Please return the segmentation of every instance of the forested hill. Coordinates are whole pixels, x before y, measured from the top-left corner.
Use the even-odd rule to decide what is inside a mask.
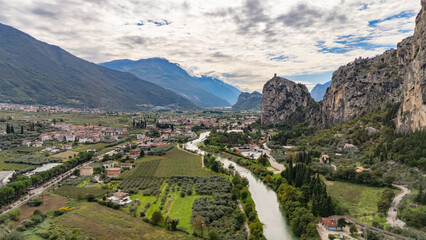
[[[131,74],[112,70],[81,59],[67,52],[59,47],[42,42],[12,27],[0,24],[0,102],[5,102],[27,104],[58,105],[77,107],[92,107],[119,110],[128,110],[141,109],[141,107],[166,106],[173,108],[188,109],[198,108],[192,103],[179,95],[154,84],[140,79]]]

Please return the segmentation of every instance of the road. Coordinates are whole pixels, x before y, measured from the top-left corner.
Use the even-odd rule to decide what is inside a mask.
[[[270,169],[273,170],[274,174],[279,174],[286,169],[284,165],[279,163],[275,160],[271,154],[271,149],[268,148],[266,143],[263,144],[264,148],[264,152],[268,157],[268,159],[272,167],[276,169]]]
[[[59,182],[64,178],[72,174],[74,170],[79,169],[83,166],[85,166],[91,163],[92,163],[92,161],[88,161],[90,162],[83,163],[69,170],[68,171],[53,178],[47,182],[36,188],[30,191],[25,195],[21,196],[21,198],[8,206],[10,206],[10,209],[6,210],[5,213],[6,213],[15,208],[17,208],[23,205],[31,199],[39,195],[47,189],[51,187]]]
[[[387,220],[391,225],[392,226],[396,226],[402,228],[406,225],[405,224],[402,220],[396,219],[397,215],[397,211],[394,211],[394,209],[397,209],[399,204],[403,197],[412,192],[404,186],[400,185],[396,185],[394,184],[393,186],[401,189],[403,192],[397,195],[394,199],[391,206],[388,211]]]

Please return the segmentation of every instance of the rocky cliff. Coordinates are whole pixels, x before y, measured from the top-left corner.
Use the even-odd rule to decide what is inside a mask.
[[[314,111],[316,105],[318,105],[313,99],[305,85],[295,83],[287,79],[278,77],[275,76],[264,85],[262,103],[262,116],[261,114],[262,123],[267,124],[272,124],[284,121],[310,121],[313,119],[311,113],[314,112],[318,112],[318,110]]]
[[[320,103],[308,105],[308,99],[299,86],[288,98],[290,89],[297,84],[290,81],[280,81],[274,78],[265,84],[262,111],[262,121],[266,124],[275,123],[286,120],[291,120],[293,114],[301,114],[306,116],[300,120],[309,120],[311,124],[320,127],[324,127],[341,123],[368,112],[374,111],[387,106],[389,104],[401,103],[398,115],[395,121],[398,130],[404,132],[413,131],[426,128],[426,79],[425,75],[426,61],[426,17],[425,12],[426,0],[421,0],[422,9],[417,17],[414,36],[405,39],[397,45],[397,49],[391,49],[376,57],[363,59],[360,58],[340,68],[333,73],[332,82]]]
[[[232,109],[235,110],[239,111],[246,110],[260,111],[261,110],[262,102],[262,94],[256,91],[252,93],[246,92],[242,92],[239,96],[237,101],[236,104],[232,106]]]

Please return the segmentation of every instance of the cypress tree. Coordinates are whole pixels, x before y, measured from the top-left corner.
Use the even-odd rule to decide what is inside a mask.
[[[21,134],[24,134],[24,128],[25,127],[21,126]]]
[[[10,126],[8,123],[6,126],[6,133],[9,134],[10,134]]]
[[[10,133],[15,133],[14,130],[13,124],[10,128]]]

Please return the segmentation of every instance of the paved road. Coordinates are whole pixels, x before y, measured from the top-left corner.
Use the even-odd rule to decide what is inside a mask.
[[[27,202],[34,197],[39,195],[47,189],[61,181],[63,178],[68,176],[72,174],[74,170],[79,169],[83,166],[85,166],[93,162],[91,161],[78,165],[64,173],[53,178],[47,182],[36,188],[30,191],[25,195],[20,198],[20,199],[9,205],[10,209],[5,211],[5,213],[15,208],[17,208],[23,205]]]
[[[264,152],[268,157],[268,159],[272,167],[276,169],[276,170],[272,171],[275,173],[273,174],[278,174],[285,170],[285,166],[284,165],[277,162],[273,157],[270,152],[271,152],[271,149],[268,148],[266,143],[263,144],[264,148]]]
[[[396,185],[394,184],[393,186],[401,189],[403,192],[396,196],[393,201],[391,206],[388,211],[387,220],[392,226],[396,226],[402,228],[406,225],[405,224],[402,220],[396,219],[397,215],[397,211],[394,211],[395,208],[396,210],[398,206],[403,197],[408,194],[412,192],[404,186],[400,185]]]

